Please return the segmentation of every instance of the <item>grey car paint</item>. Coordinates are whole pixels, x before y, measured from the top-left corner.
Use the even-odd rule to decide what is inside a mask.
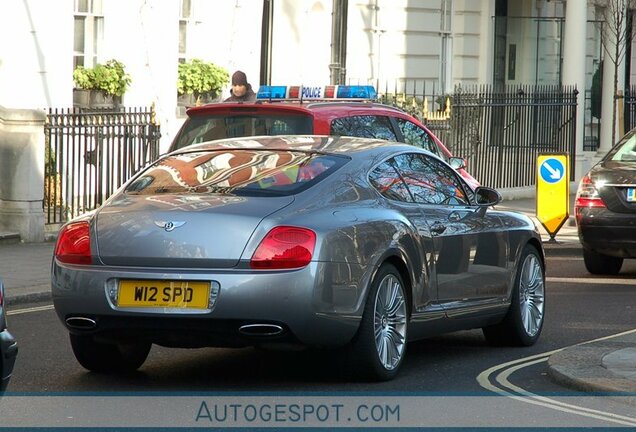
[[[314,187],[291,197],[258,200],[216,196],[206,197],[217,204],[200,211],[165,200],[138,200],[120,191],[87,219],[91,225],[92,251],[98,262],[88,266],[64,264],[54,259],[52,273],[52,293],[57,314],[64,323],[68,317],[88,317],[96,321],[95,328],[68,328],[72,332],[99,335],[103,338],[142,337],[168,346],[238,345],[260,343],[264,340],[245,339],[235,331],[238,325],[264,322],[281,324],[296,343],[320,346],[339,346],[348,343],[356,334],[371,281],[382,263],[390,260],[402,274],[410,301],[410,340],[446,331],[483,326],[500,321],[509,307],[514,274],[524,244],[533,243],[543,256],[540,237],[532,221],[524,215],[495,211],[474,205],[463,208],[433,208],[387,200],[368,184],[367,173],[378,163],[401,152],[430,153],[402,144],[346,137],[334,138],[321,137],[295,138],[277,136],[219,141],[185,148],[172,154],[228,148],[269,148],[341,154],[352,160]],[[120,309],[113,303],[111,294],[120,279],[216,280],[221,286],[215,306],[205,311],[172,309]],[[267,232],[276,225],[306,226],[317,233],[313,262],[302,269],[282,271],[256,271],[249,268],[248,261]],[[186,223],[169,232],[154,222],[169,220]],[[228,324],[228,334],[215,336],[205,332],[218,324]],[[441,232],[430,231],[436,220],[447,227]],[[448,244],[458,257],[444,251]],[[213,230],[215,224],[222,224],[222,230]]]
[[[18,352],[18,346],[15,339],[7,328],[6,315],[6,311],[3,300],[0,304],[0,393],[4,392],[6,389],[10,380]],[[3,282],[0,278],[0,298],[4,298],[4,287]]]

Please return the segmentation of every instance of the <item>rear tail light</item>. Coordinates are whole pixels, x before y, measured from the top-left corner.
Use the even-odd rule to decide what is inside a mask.
[[[86,221],[67,224],[59,234],[55,249],[55,258],[61,262],[72,264],[92,264],[89,225]]]
[[[598,190],[590,178],[589,173],[586,176],[582,178],[579,184],[579,188],[576,193],[576,200],[574,203],[574,207],[605,207],[605,203],[598,193]]]
[[[575,203],[576,209],[585,207],[590,208],[604,208],[606,207],[604,202],[600,196],[598,191],[588,174],[581,179],[577,192]]]
[[[287,269],[304,267],[311,261],[315,245],[316,236],[313,231],[305,228],[286,226],[280,226],[272,229],[261,242],[254,253],[250,262],[250,267],[254,269]]]

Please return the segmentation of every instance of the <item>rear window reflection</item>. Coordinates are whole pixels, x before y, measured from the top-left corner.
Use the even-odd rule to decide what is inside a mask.
[[[230,151],[219,151],[188,153],[168,157],[159,161],[149,168],[126,188],[126,193],[138,195],[176,194],[188,193],[193,194],[224,193],[245,196],[265,196],[270,195],[281,196],[295,194],[319,182],[348,161],[346,157],[312,153],[285,151],[236,150]]]
[[[190,118],[184,126],[183,130],[179,135],[171,150],[179,149],[191,144],[195,144],[208,141],[230,138],[254,136],[297,135],[309,135],[313,133],[313,122],[311,116],[301,115],[286,115],[270,114],[248,115],[242,114],[240,115],[225,115],[194,117]]]

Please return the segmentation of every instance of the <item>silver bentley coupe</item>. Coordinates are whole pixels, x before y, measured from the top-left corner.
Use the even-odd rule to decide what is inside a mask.
[[[498,192],[485,186],[471,189],[451,166],[430,152],[409,145],[362,138],[326,136],[279,136],[230,139],[192,145],[164,156],[138,173],[96,210],[64,225],[59,233],[52,265],[52,291],[56,313],[69,331],[72,350],[81,366],[96,372],[134,371],[145,362],[152,344],[183,348],[264,346],[332,348],[346,356],[356,374],[366,379],[385,380],[396,376],[410,342],[444,332],[480,328],[489,342],[496,345],[532,345],[540,337],[545,311],[544,253],[540,236],[532,220],[525,215],[493,209],[502,199]]]

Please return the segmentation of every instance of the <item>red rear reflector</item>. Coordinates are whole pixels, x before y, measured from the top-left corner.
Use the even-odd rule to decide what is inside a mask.
[[[254,254],[250,262],[250,267],[254,269],[287,269],[304,267],[311,261],[315,245],[316,236],[313,231],[305,228],[286,226],[280,226],[272,229],[261,242]]]
[[[67,224],[59,234],[55,249],[55,256],[60,262],[72,264],[92,264],[90,241],[89,224],[84,221]]]
[[[606,207],[603,200],[599,197],[600,198],[579,198],[577,197],[575,201],[575,207],[599,208],[604,208]]]

